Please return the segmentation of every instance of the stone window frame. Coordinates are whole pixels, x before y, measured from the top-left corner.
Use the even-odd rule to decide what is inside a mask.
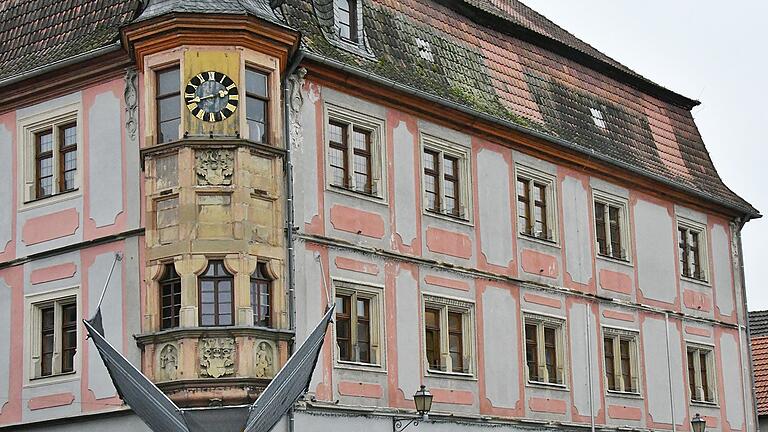
[[[675,233],[678,268],[680,273],[680,278],[683,280],[706,285],[710,284],[711,277],[710,270],[709,253],[708,228],[706,224],[702,223],[677,215],[677,220]],[[680,231],[681,229],[687,232],[694,232],[698,234],[698,251],[701,277],[687,276],[683,274],[682,259],[679,255],[680,253]],[[690,259],[688,265],[691,265]]]
[[[518,237],[524,238],[528,240],[543,242],[549,245],[559,245],[560,240],[559,225],[559,211],[557,187],[557,180],[555,176],[522,163],[516,163],[514,175],[515,207],[515,225]],[[534,234],[524,233],[522,228],[519,225],[518,205],[517,182],[520,177],[530,182],[529,185],[535,182],[546,184],[546,204],[547,212],[546,219],[548,232],[545,238],[539,237]],[[532,207],[533,200],[529,198],[529,206]]]
[[[379,203],[387,203],[388,198],[386,162],[386,142],[385,138],[386,124],[384,120],[371,115],[355,111],[326,101],[324,108],[323,138],[324,142],[325,178],[326,190],[347,195],[370,200]],[[353,127],[370,132],[371,138],[371,174],[372,192],[368,193],[357,189],[352,168],[348,169],[347,173],[349,184],[349,188],[332,184],[329,167],[330,163],[328,156],[330,145],[328,126],[331,122],[347,124],[350,132]],[[347,139],[347,167],[353,167],[353,156],[351,140]]]
[[[471,149],[428,133],[422,132],[420,138],[419,168],[420,172],[420,192],[422,196],[422,214],[455,222],[471,225],[473,221],[473,190],[471,164]],[[440,212],[427,209],[426,201],[424,162],[424,154],[427,149],[439,153],[440,195],[444,189],[443,155],[448,155],[457,159],[459,168],[458,182],[460,211],[458,216],[445,212],[442,199]]]
[[[701,404],[709,406],[714,406],[718,405],[718,390],[715,351],[715,346],[685,340],[686,347],[685,354],[686,373],[690,382],[689,360],[688,353],[693,351],[699,354],[694,356],[694,370],[695,382],[693,383],[697,394],[694,400],[694,394],[690,394],[689,401],[692,404]],[[703,395],[703,389],[700,382],[701,379],[700,354],[705,351],[708,391],[708,395]],[[686,390],[690,393],[691,382]]]
[[[537,366],[539,370],[544,372],[545,380],[532,380],[527,363],[527,358],[524,357],[524,366],[526,385],[551,387],[567,389],[568,385],[568,356],[566,352],[566,336],[567,330],[565,318],[546,315],[533,312],[522,311],[522,336],[524,356],[527,356],[526,335],[526,324],[536,325],[537,331]],[[556,345],[555,347],[556,353],[557,367],[555,382],[550,382],[546,368],[546,363],[541,360],[545,358],[545,344],[538,342],[544,338],[544,328],[550,328],[555,330]]]
[[[17,130],[19,155],[18,164],[21,180],[19,184],[19,209],[22,210],[63,201],[82,196],[84,157],[84,126],[82,106],[81,100],[61,105],[17,119]],[[36,137],[39,132],[49,129],[56,131],[60,127],[72,123],[76,124],[77,130],[77,146],[76,150],[77,166],[74,190],[60,191],[59,167],[61,163],[61,153],[58,148],[58,141],[54,131],[53,170],[53,182],[54,192],[49,196],[37,198],[36,171]]]
[[[641,379],[639,361],[639,332],[635,330],[631,330],[614,327],[602,326],[603,340],[603,365],[604,377],[606,384],[606,392],[610,394],[641,396]],[[618,376],[620,380],[620,389],[610,389],[606,373],[605,339],[612,338],[613,342],[614,376]],[[629,386],[634,386],[635,391],[627,390],[621,372],[620,345],[615,344],[618,341],[629,341],[630,367],[630,380],[633,381]]]
[[[178,139],[182,139],[183,135],[184,111],[183,100],[181,97],[184,85],[183,80],[184,71],[183,50],[178,49],[170,51],[146,56],[144,60],[144,68],[143,72],[144,80],[144,108],[145,141],[147,146],[153,146],[162,145],[158,140],[158,132],[156,98],[157,82],[156,73],[161,71],[178,65],[180,72],[179,86],[180,98],[180,108],[181,118],[179,129]]]
[[[595,256],[599,258],[631,265],[633,262],[631,238],[631,222],[629,210],[628,200],[620,196],[594,188],[592,190],[592,205],[590,211],[592,215],[593,228],[595,233],[594,236]],[[601,254],[597,238],[597,220],[595,212],[595,203],[600,203],[604,205],[619,208],[620,212],[619,217],[619,227],[620,239],[622,246],[622,251],[621,258],[617,258],[612,255],[611,251],[607,254]],[[610,248],[611,239],[606,233],[606,240]],[[607,221],[605,226],[609,227],[609,221]]]
[[[25,295],[25,308],[26,312],[25,319],[26,343],[24,348],[25,356],[24,381],[26,386],[48,385],[53,383],[70,381],[78,378],[81,374],[82,346],[80,324],[82,317],[79,286],[74,286],[41,293]],[[60,373],[61,363],[61,306],[76,304],[77,341],[73,362],[73,371]],[[42,337],[41,333],[42,319],[42,308],[51,305],[55,306],[55,324],[53,374],[46,376],[41,376],[41,363]]]
[[[370,330],[371,362],[367,363],[355,361],[346,361],[340,359],[338,344],[336,342],[336,325],[333,326],[333,341],[335,365],[338,368],[367,370],[386,371],[386,337],[384,288],[383,286],[344,279],[334,278],[332,281],[334,301],[337,294],[362,297],[370,300]],[[350,328],[356,331],[355,320],[351,319]],[[353,338],[351,333],[350,338]]]
[[[281,79],[278,59],[274,57],[245,48],[240,47],[236,48],[240,53],[240,75],[243,79],[237,84],[242,88],[243,98],[237,112],[240,136],[246,139],[250,136],[250,132],[247,120],[246,93],[246,69],[251,69],[267,76],[268,108],[266,141],[260,144],[273,147],[280,147],[283,143],[282,137],[283,131],[283,116],[281,98]]]
[[[427,376],[433,376],[463,378],[476,378],[477,374],[476,331],[476,307],[475,302],[464,298],[452,297],[426,292],[422,294],[421,317],[421,323],[422,340],[426,341],[426,327],[425,312],[426,308],[438,309],[440,313],[440,351],[442,359],[441,364],[445,370],[436,370],[431,368],[427,359],[426,342],[424,342],[422,349],[424,368]],[[462,313],[462,344],[464,372],[452,372],[452,367],[449,348],[448,332],[443,330],[448,328],[448,312]]]

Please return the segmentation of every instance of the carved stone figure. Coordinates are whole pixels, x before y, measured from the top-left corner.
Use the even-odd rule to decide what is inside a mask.
[[[235,342],[233,338],[205,338],[200,340],[199,351],[201,371],[200,375],[216,378],[234,374],[234,364]]]
[[[267,342],[260,342],[255,355],[255,359],[254,363],[255,367],[255,376],[261,378],[273,376],[272,363],[272,348]]]
[[[172,344],[167,344],[161,349],[159,358],[160,374],[160,380],[164,381],[171,380],[175,380],[177,376],[178,362],[178,349]]]
[[[136,140],[136,133],[138,125],[138,112],[137,107],[138,103],[137,88],[137,71],[133,68],[127,68],[125,76],[125,86],[124,95],[126,116],[125,121],[125,125],[128,136],[131,141]]]
[[[234,154],[232,150],[218,149],[210,149],[208,150],[201,150],[196,152],[196,167],[197,181],[198,185],[225,186],[232,184],[232,177],[234,170]]]
[[[303,104],[303,99],[302,90],[307,72],[306,68],[299,68],[295,73],[288,78],[290,85],[290,140],[294,147],[294,148],[298,148],[303,140],[301,122],[300,123],[299,113]]]

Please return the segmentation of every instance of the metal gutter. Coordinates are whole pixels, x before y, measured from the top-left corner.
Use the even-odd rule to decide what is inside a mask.
[[[56,70],[71,65],[98,57],[105,54],[120,50],[122,46],[120,41],[64,59],[38,67],[10,77],[0,80],[0,88],[15,83]]]
[[[763,217],[756,210],[738,207],[697,190],[679,185],[664,177],[646,171],[622,161],[611,158],[603,154],[595,152],[587,152],[584,148],[566,140],[542,133],[536,130],[525,127],[513,122],[494,117],[488,114],[414,88],[350,65],[309,52],[304,55],[309,60],[376,83],[402,92],[414,94],[429,101],[464,113],[498,125],[506,127],[569,149],[629,171],[642,176],[662,183],[673,188],[746,215],[750,219]]]

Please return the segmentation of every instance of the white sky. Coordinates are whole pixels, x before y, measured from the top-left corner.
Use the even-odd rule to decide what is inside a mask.
[[[768,41],[768,1],[758,0],[727,2],[708,0],[521,0],[527,5],[594,47],[649,79],[686,96],[699,100],[703,104],[693,109],[694,117],[717,169],[727,185],[763,213],[768,216],[768,191],[765,186],[768,167],[768,152],[764,147],[768,133],[768,115],[764,103],[768,98],[768,57],[765,52]],[[743,231],[747,294],[749,311],[768,309],[768,248],[764,243],[768,238],[767,217],[748,223]]]

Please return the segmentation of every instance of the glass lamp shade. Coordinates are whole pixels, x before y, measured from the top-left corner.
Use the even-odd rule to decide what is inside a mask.
[[[432,405],[433,395],[428,391],[424,385],[421,385],[419,390],[414,394],[414,401],[417,412],[422,415],[429,413]]]
[[[706,420],[702,418],[699,414],[700,413],[696,413],[694,417],[691,421],[692,429],[693,432],[704,432],[706,427]]]

